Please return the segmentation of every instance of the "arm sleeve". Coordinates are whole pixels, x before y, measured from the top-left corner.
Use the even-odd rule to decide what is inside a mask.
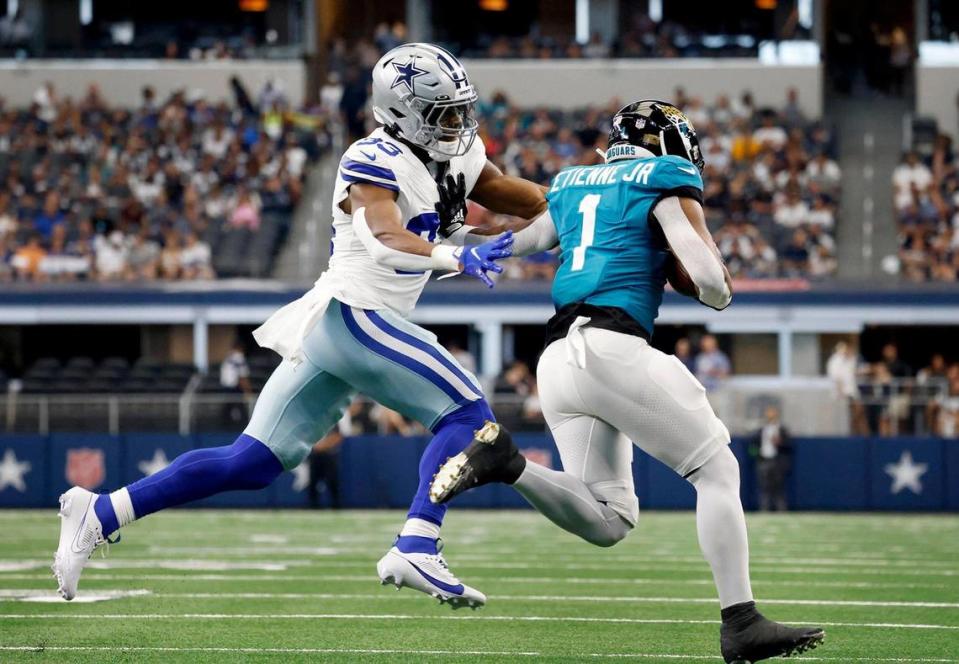
[[[514,233],[513,256],[525,256],[554,248],[558,243],[558,234],[549,210],[548,209],[533,220],[526,228]]]
[[[389,247],[375,238],[365,218],[365,207],[361,207],[352,214],[352,228],[357,237],[362,243],[376,263],[383,266],[406,271],[421,272],[434,269],[452,271],[459,271],[459,255],[460,249],[447,245],[435,245],[430,256],[423,256],[400,251]]]
[[[660,225],[671,249],[696,286],[700,302],[718,310],[724,309],[731,302],[731,294],[727,285],[720,260],[690,223],[683,211],[678,197],[670,196],[660,201],[653,210],[653,214]]]
[[[511,256],[518,257],[526,256],[551,249],[558,245],[558,234],[548,209],[543,213],[535,218],[529,225],[513,234],[514,242]],[[494,240],[498,236],[478,235],[473,232],[477,227],[465,226],[450,235],[447,241],[457,246],[474,246]]]

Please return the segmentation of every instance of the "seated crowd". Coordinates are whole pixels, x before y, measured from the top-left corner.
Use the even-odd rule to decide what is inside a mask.
[[[956,282],[959,277],[959,170],[956,163],[956,154],[950,138],[945,135],[939,135],[930,159],[924,160],[915,152],[907,152],[892,174],[893,202],[897,217],[899,236],[898,271],[905,279],[915,282]]]
[[[58,96],[51,84],[42,85],[28,108],[10,108],[0,99],[0,258],[0,281],[60,282],[82,280],[117,281],[208,279],[216,276],[264,276],[284,238],[302,188],[306,167],[327,142],[317,118],[291,113],[283,96],[267,87],[255,101],[234,78],[235,103],[211,103],[195,93],[177,93],[162,101],[146,86],[138,108],[128,109],[109,104],[93,84],[81,100]]]
[[[837,140],[829,126],[805,119],[793,91],[781,110],[757,108],[750,94],[746,93],[736,102],[722,95],[711,107],[677,89],[674,102],[684,110],[697,129],[706,161],[704,203],[710,228],[734,278],[800,277],[815,278],[832,276],[837,266],[834,234],[840,192],[840,170],[835,158]],[[523,110],[515,107],[503,93],[497,93],[480,105],[481,132],[489,158],[505,171],[546,185],[561,168],[573,165],[602,163],[597,151],[605,148],[609,119],[621,105],[619,100],[569,113],[545,108]],[[506,278],[550,279],[555,271],[555,257],[548,253],[507,265]],[[470,209],[470,223],[482,223],[488,211],[474,205]]]

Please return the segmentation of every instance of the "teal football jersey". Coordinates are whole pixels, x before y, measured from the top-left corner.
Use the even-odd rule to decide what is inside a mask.
[[[550,212],[558,233],[560,248],[560,264],[552,289],[552,299],[557,309],[579,302],[597,306],[617,307],[624,310],[651,334],[661,301],[666,281],[667,246],[661,231],[650,226],[651,211],[662,198],[674,195],[702,200],[702,180],[698,169],[686,159],[669,155],[630,160],[606,165],[566,168],[556,175],[547,194]]]

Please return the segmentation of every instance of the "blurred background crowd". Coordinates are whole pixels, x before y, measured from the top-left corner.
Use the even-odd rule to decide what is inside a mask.
[[[12,108],[0,101],[0,281],[130,281],[211,279],[216,276],[265,276],[286,236],[308,167],[330,143],[321,113],[300,113],[290,108],[282,93],[268,85],[254,96],[234,79],[234,104],[209,104],[200,93],[183,92],[159,100],[150,86],[142,89],[142,102],[137,108],[120,108],[105,100],[94,84],[83,99],[62,98],[49,82],[38,89],[29,108]]]

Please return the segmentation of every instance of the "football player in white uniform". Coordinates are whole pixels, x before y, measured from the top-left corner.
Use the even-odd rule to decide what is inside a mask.
[[[263,388],[248,426],[232,445],[186,452],[161,471],[110,494],[98,495],[75,486],[60,497],[61,537],[53,568],[63,598],[74,598],[82,569],[93,550],[113,531],[153,512],[228,490],[262,488],[306,459],[313,444],[334,426],[357,391],[428,426],[434,436],[421,458],[419,487],[398,538],[376,567],[382,582],[415,588],[455,607],[483,605],[486,596],[456,579],[441,554],[439,532],[447,508],[429,501],[429,483],[442,462],[463,450],[487,421],[494,419],[477,380],[437,343],[435,336],[407,320],[433,269],[470,275],[494,286],[487,273],[502,271],[495,261],[511,255],[513,239],[507,228],[473,229],[464,225],[466,196],[494,211],[518,217],[517,230],[547,211],[543,186],[504,175],[486,157],[473,112],[477,96],[461,63],[447,51],[429,44],[407,44],[387,52],[373,70],[373,110],[382,126],[348,149],[340,161],[332,207],[334,239],[330,266],[306,295],[281,309],[253,334],[260,345],[277,351],[284,359]],[[496,236],[464,248],[467,234]]]
[[[726,663],[745,664],[783,655],[797,654],[817,646],[825,637],[821,627],[790,627],[768,620],[757,610],[751,589],[746,524],[739,494],[739,469],[726,428],[715,414],[699,381],[675,358],[649,345],[667,279],[705,305],[721,311],[732,302],[732,282],[707,228],[701,205],[703,163],[693,125],[677,107],[655,100],[643,100],[624,107],[612,119],[605,165],[565,169],[557,175],[548,193],[549,211],[536,225],[555,224],[552,234],[542,233],[543,248],[560,245],[560,266],[551,290],[557,312],[547,325],[547,343],[537,369],[542,409],[562,458],[562,472],[525,460],[500,425],[490,422],[467,449],[444,464],[433,483],[432,497],[441,502],[469,488],[493,481],[507,482],[552,522],[598,546],[611,546],[623,539],[638,522],[639,512],[631,466],[634,444],[688,480],[697,489],[696,518],[700,547],[713,572],[721,609],[720,648]],[[517,234],[517,242],[532,229]]]

